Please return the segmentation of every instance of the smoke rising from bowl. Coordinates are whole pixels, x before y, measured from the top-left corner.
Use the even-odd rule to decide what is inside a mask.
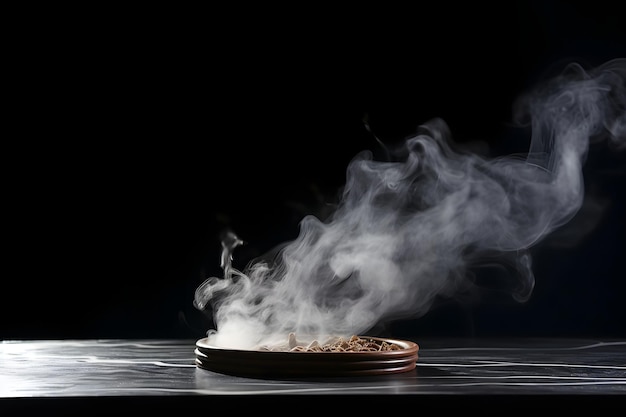
[[[228,275],[208,279],[197,288],[194,303],[199,310],[211,308],[216,327],[207,333],[211,345],[245,349],[284,342],[289,332],[321,339],[329,335],[364,334],[380,322],[401,317],[419,317],[428,312],[437,296],[451,295],[472,283],[468,271],[473,266],[496,260],[515,272],[515,284],[510,287],[512,295],[522,303],[532,295],[534,279],[529,249],[572,218],[581,207],[584,195],[583,168],[591,142],[602,140],[617,150],[623,150],[626,142],[626,59],[615,59],[589,71],[573,63],[560,74],[521,97],[516,107],[518,120],[530,128],[529,152],[490,159],[458,149],[452,142],[445,121],[437,119],[425,123],[399,147],[390,150],[391,160],[374,161],[372,152],[366,150],[355,156],[347,168],[345,184],[339,204],[331,216],[323,221],[310,215],[302,219],[298,238],[276,249],[275,254],[253,261],[242,272],[228,265]]]

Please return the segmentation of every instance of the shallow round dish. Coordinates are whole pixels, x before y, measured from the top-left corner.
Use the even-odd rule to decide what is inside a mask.
[[[196,358],[196,365],[200,368],[220,373],[239,376],[268,378],[277,377],[325,377],[348,376],[381,375],[407,372],[415,369],[419,347],[415,342],[402,340],[364,336],[359,337],[398,345],[401,349],[385,351],[325,352],[295,352],[277,351],[243,350],[220,348],[209,345],[206,338],[197,341],[195,350]]]

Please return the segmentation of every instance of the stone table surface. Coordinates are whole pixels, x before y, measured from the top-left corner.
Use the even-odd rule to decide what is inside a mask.
[[[419,344],[419,357],[414,370],[397,374],[379,376],[284,379],[255,379],[222,374],[199,368],[195,364],[195,340],[7,340],[0,343],[0,407],[45,407],[50,411],[80,404],[102,410],[114,403],[116,407],[151,406],[157,408],[185,400],[189,406],[208,400],[212,403],[234,403],[244,398],[247,404],[266,404],[271,408],[277,395],[302,398],[313,406],[320,405],[312,396],[333,396],[337,398],[358,398],[357,402],[362,405],[376,398],[380,402],[395,397],[409,398],[417,404],[436,403],[446,407],[482,407],[484,402],[514,404],[522,407],[532,402],[548,400],[560,407],[568,406],[574,409],[582,402],[597,401],[597,406],[612,406],[626,398],[626,340],[558,339],[519,338],[515,339],[429,339],[409,338]]]

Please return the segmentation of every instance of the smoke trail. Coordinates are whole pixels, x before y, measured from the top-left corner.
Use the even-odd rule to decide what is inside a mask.
[[[518,116],[530,126],[530,148],[527,154],[488,159],[453,149],[446,124],[440,119],[426,123],[400,147],[392,150],[392,161],[375,161],[368,150],[356,155],[347,168],[347,177],[340,204],[330,218],[323,222],[311,215],[302,219],[298,237],[278,250],[274,258],[255,261],[231,277],[207,279],[196,291],[195,305],[201,309],[212,306],[217,330],[209,332],[210,342],[216,345],[245,348],[285,341],[288,332],[313,336],[363,334],[381,321],[396,317],[419,317],[428,311],[436,296],[453,294],[469,283],[467,269],[496,252],[513,260],[518,280],[512,291],[519,301],[530,298],[534,285],[532,262],[528,250],[557,228],[570,220],[580,208],[584,195],[582,169],[591,141],[605,140],[617,149],[623,149],[626,135],[626,60],[618,59],[589,71],[576,64],[569,65],[561,74],[520,99]]]

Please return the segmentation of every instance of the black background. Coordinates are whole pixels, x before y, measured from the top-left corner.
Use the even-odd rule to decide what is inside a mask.
[[[209,275],[221,274],[219,233],[228,226],[248,243],[236,251],[234,265],[241,268],[253,257],[297,236],[299,220],[306,214],[324,215],[344,181],[347,164],[361,150],[381,151],[372,132],[384,142],[395,143],[414,133],[419,125],[437,116],[445,120],[457,142],[483,141],[494,156],[527,150],[528,141],[511,128],[513,100],[536,83],[574,60],[589,68],[626,54],[621,14],[606,2],[529,1],[503,4],[416,4],[401,8],[360,6],[347,10],[318,6],[190,10],[143,10],[131,13],[84,14],[83,18],[21,34],[27,44],[13,61],[15,96],[10,116],[15,126],[6,132],[4,194],[5,263],[0,339],[204,337],[210,321],[192,305],[194,289]],[[583,211],[566,227],[533,248],[536,288],[530,300],[522,305],[501,294],[484,294],[479,301],[448,300],[421,318],[395,323],[386,330],[397,335],[626,337],[625,206],[625,156],[598,145],[592,149],[584,172],[589,202],[603,201],[604,212]],[[588,233],[576,233],[591,223]]]

